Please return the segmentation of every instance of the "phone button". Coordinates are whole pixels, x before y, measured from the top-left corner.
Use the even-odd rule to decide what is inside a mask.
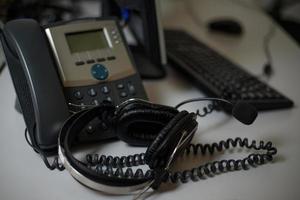
[[[120,95],[122,97],[126,97],[127,95],[127,93],[125,92],[121,92]]]
[[[101,90],[104,94],[108,94],[110,91],[108,87],[109,86],[103,86]]]
[[[78,61],[74,63],[79,66],[79,65],[83,65],[86,64],[82,61]]]
[[[96,99],[92,101],[92,105],[98,106],[99,105],[99,101]]]
[[[129,92],[131,95],[135,95],[136,94],[136,90],[134,86],[135,85],[133,85],[130,83],[128,83],[128,86]]]
[[[124,87],[125,86],[121,83],[117,84],[117,86],[118,89],[123,89]]]
[[[112,98],[108,96],[109,97],[106,97],[105,101],[112,102]]]
[[[95,60],[94,59],[90,59],[86,61],[88,64],[95,63]]]
[[[97,62],[103,62],[107,59],[103,58],[99,58],[98,57]]]
[[[74,97],[79,100],[81,100],[83,98],[83,94],[79,91],[75,91],[77,92],[74,92]]]
[[[107,79],[109,74],[108,70],[104,65],[100,64],[94,64],[91,68],[91,73],[94,78],[99,80],[103,80]]]
[[[97,92],[92,88],[88,90],[88,94],[92,97],[96,96],[97,94]]]
[[[115,60],[117,58],[114,56],[111,56],[107,57],[107,60]]]

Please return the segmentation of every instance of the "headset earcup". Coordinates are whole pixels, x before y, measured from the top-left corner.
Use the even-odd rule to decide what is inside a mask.
[[[172,155],[173,151],[185,130],[193,135],[197,127],[197,123],[195,119],[195,115],[187,112],[188,111],[182,111],[176,115],[161,131],[156,138],[148,148],[146,152],[145,157],[146,164],[148,164],[150,168],[163,167],[166,165],[167,159]],[[186,142],[188,143],[191,141],[189,140]]]
[[[178,112],[178,110],[172,107],[157,104],[153,104],[148,102],[135,100],[137,101],[128,102],[121,107],[117,116],[117,122],[116,131],[119,138],[125,142],[131,145],[138,146],[146,146],[150,145],[160,131]]]
[[[153,109],[135,109],[137,110],[132,110],[124,112],[121,116],[118,117],[116,131],[119,139],[125,142],[130,145],[139,146],[149,146],[156,137],[163,127],[165,127],[169,122],[175,115],[172,113],[165,111],[161,111]]]
[[[146,162],[149,162],[153,154],[157,149],[165,138],[166,136],[166,134],[168,134],[170,130],[171,129],[185,116],[188,114],[186,111],[183,111],[179,113],[160,131],[155,139],[152,143],[148,148],[146,152],[145,157]]]

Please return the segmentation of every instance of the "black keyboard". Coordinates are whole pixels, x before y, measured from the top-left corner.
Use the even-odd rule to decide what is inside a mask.
[[[193,80],[196,85],[210,96],[224,98],[234,103],[240,100],[242,100],[255,106],[259,110],[266,110],[293,107],[293,102],[292,101],[277,91],[261,81],[256,77],[250,74],[212,49],[181,30],[165,30],[165,37],[168,60],[171,65],[178,69],[187,76],[189,80]]]

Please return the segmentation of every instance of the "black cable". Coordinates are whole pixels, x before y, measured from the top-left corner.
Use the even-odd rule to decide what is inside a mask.
[[[263,74],[268,78],[270,78],[274,72],[273,67],[273,61],[272,56],[270,50],[270,45],[271,39],[274,37],[276,30],[275,24],[274,26],[273,23],[269,29],[268,33],[264,36],[263,41],[263,48],[267,59],[267,63],[264,66],[263,70]]]
[[[162,182],[179,183],[177,182],[186,183],[190,180],[195,181],[208,177],[212,177],[221,173],[232,171],[247,170],[251,167],[254,167],[265,164],[272,161],[277,152],[277,150],[270,141],[266,143],[263,141],[257,142],[253,140],[250,144],[247,139],[242,139],[238,137],[234,139],[230,138],[225,141],[223,140],[218,143],[206,144],[190,144],[184,151],[184,155],[190,155],[188,154],[201,155],[212,154],[233,148],[243,148],[258,151],[265,151],[265,153],[253,153],[244,158],[235,160],[233,159],[210,162],[188,170],[171,172],[166,170],[160,170],[152,169],[145,172],[140,168],[134,171],[131,167],[145,164],[145,153],[137,154],[127,156],[117,157],[95,154],[88,154],[86,157],[86,163],[87,167],[99,173],[110,177],[114,176],[119,178],[138,179],[146,178],[155,180],[152,186],[156,190]],[[26,127],[25,132],[25,137],[27,142],[33,149],[39,153],[47,167],[51,170],[57,169],[61,171],[65,169],[59,162],[56,156],[52,164],[50,164],[47,158],[43,153],[33,146],[28,137],[28,131]],[[122,168],[128,167],[125,171]]]
[[[177,109],[183,105],[187,104],[188,103],[194,102],[205,101],[214,101],[214,102],[218,101],[226,103],[231,105],[233,104],[229,101],[225,99],[220,98],[206,97],[202,97],[200,98],[196,98],[188,99],[184,101],[181,102],[174,107]]]
[[[268,63],[264,64],[262,72],[262,76],[264,76],[269,79],[274,73],[273,65],[273,61],[272,56],[270,50],[270,43],[272,38],[274,37],[276,29],[276,26],[272,23],[269,28],[267,33],[264,35],[263,40],[263,48],[265,56],[266,56],[267,62]],[[237,5],[241,6],[245,8],[255,10],[253,11],[261,12],[267,14],[264,10],[253,6],[251,6],[247,3],[243,1],[239,0],[229,0],[233,3]]]
[[[4,60],[0,65],[0,74],[1,74],[6,64],[6,62]]]
[[[33,145],[28,136],[28,130],[29,129],[25,128],[25,133],[24,131],[25,138],[30,147],[32,147],[36,153],[37,152],[40,155],[47,168],[51,170],[58,169],[59,171],[63,171],[65,169],[63,165],[60,162],[59,164],[59,160],[58,156],[55,156],[53,161],[51,164],[47,158],[47,156],[38,148]]]
[[[194,168],[182,171],[170,171],[169,167],[163,169],[158,167],[144,171],[139,168],[135,171],[130,167],[137,166],[146,164],[145,153],[117,157],[95,154],[90,154],[86,155],[86,161],[79,161],[84,165],[97,173],[110,177],[114,177],[122,179],[142,179],[151,180],[151,187],[156,190],[162,182],[179,183],[177,182],[186,183],[190,180],[196,181],[206,177],[211,177],[221,173],[231,171],[244,170],[264,164],[273,160],[273,156],[277,154],[277,150],[270,141],[266,143],[262,141],[257,142],[253,140],[250,143],[247,138],[243,139],[238,137],[234,139],[229,138],[225,141],[223,140],[218,143],[206,144],[189,144],[183,151],[185,155],[193,154],[198,155],[212,154],[233,148],[243,148],[256,151],[241,159],[233,159],[216,161],[207,163]],[[25,132],[25,138],[27,142],[35,151],[39,153],[45,164],[50,170],[57,169],[61,171],[64,170],[64,166],[59,163],[58,157],[55,157],[53,163],[50,164],[45,154],[31,142],[28,136],[28,131],[26,127]],[[223,99],[215,98],[195,98],[193,99],[189,99],[177,104],[176,109],[188,103],[194,102],[211,100],[213,103],[217,101],[223,103],[229,104],[233,106],[231,102]],[[209,104],[213,106],[212,110],[203,112],[203,116],[205,116],[214,110],[214,104]],[[103,113],[102,117],[105,121],[109,115]],[[166,157],[165,159],[158,162],[167,162],[170,158]],[[33,135],[33,141],[36,141]],[[122,169],[126,167],[126,171]],[[160,166],[159,164],[155,166]]]
[[[0,44],[1,43],[1,36],[2,38],[3,36],[3,25],[0,20]],[[0,74],[1,74],[6,64],[5,60],[4,62],[3,60],[0,64]],[[2,44],[1,44],[0,45],[0,48],[2,48],[1,50],[0,51],[2,51],[4,54],[3,50],[2,50],[3,49]]]
[[[189,103],[193,102],[206,101],[212,101],[212,103],[210,103],[206,106],[203,107],[202,111],[199,110],[201,109],[197,109],[195,113],[198,117],[204,117],[209,114],[213,112],[213,111],[217,111],[221,110],[221,106],[217,101],[232,105],[233,107],[233,104],[229,101],[225,99],[217,98],[212,98],[206,97],[208,98],[202,97],[204,98],[194,98],[183,101],[176,105],[175,108],[177,109],[182,106]]]
[[[144,178],[149,179],[154,179],[155,185],[152,186],[155,190],[162,182],[179,183],[177,182],[186,183],[190,180],[195,181],[203,178],[210,177],[223,173],[231,171],[247,170],[251,167],[254,167],[265,164],[272,161],[277,152],[277,150],[271,142],[258,141],[260,142],[253,141],[249,142],[247,138],[243,139],[238,137],[234,139],[229,138],[225,141],[223,140],[218,143],[206,144],[191,144],[184,150],[184,155],[194,154],[195,155],[201,155],[212,154],[233,148],[243,148],[251,150],[259,151],[259,153],[252,153],[245,157],[244,158],[235,160],[233,159],[210,162],[188,170],[171,172],[167,170],[162,170],[150,169],[144,172],[141,168],[134,171],[131,167],[145,164],[145,159],[144,161],[145,153],[119,157],[94,154],[88,154],[86,157],[86,161],[89,168],[96,171],[96,172],[110,177],[113,176],[120,178],[124,178],[133,179],[133,178],[140,179]],[[122,168],[128,167],[125,171]],[[266,151],[263,153],[260,151]]]

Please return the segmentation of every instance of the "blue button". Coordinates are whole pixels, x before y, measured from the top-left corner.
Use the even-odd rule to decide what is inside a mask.
[[[100,64],[94,64],[91,68],[91,73],[93,77],[99,80],[103,80],[107,79],[107,78],[109,74],[108,70],[107,69],[104,65]]]

